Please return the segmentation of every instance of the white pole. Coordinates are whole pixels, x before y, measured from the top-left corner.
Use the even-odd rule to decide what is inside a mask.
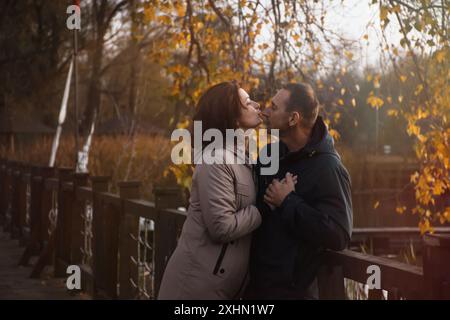
[[[82,151],[78,152],[78,159],[76,168],[76,172],[84,173],[88,172],[87,168],[89,156],[89,154],[93,133],[94,135],[96,117],[96,113],[95,112],[91,126],[90,132],[86,141],[83,147]]]
[[[61,105],[58,121],[58,125],[56,133],[53,142],[52,147],[51,158],[50,156],[49,167],[54,167],[56,155],[59,144],[60,137],[62,129],[62,126],[65,120],[67,112],[67,105],[70,89],[70,85],[73,68],[73,58],[72,60],[69,69],[68,75],[66,81],[64,93]]]

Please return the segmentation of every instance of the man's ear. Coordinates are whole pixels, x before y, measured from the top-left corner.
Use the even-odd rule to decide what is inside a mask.
[[[297,112],[292,112],[289,119],[289,126],[292,127],[297,125],[300,121],[300,114]]]

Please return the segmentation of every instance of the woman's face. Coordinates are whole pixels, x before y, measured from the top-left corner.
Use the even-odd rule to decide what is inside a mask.
[[[262,120],[260,116],[260,108],[259,104],[251,100],[247,92],[243,89],[239,87],[239,95],[242,105],[241,114],[238,120],[238,127],[244,129],[244,130],[256,127],[261,124]]]

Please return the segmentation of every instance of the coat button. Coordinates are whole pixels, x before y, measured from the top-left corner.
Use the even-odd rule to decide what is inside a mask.
[[[222,268],[220,270],[221,275],[222,274],[226,271]]]

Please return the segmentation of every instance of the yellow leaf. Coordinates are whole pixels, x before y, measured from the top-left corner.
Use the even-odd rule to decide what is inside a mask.
[[[416,171],[415,173],[411,175],[410,180],[412,183],[416,183],[419,176],[419,172]]]
[[[180,3],[182,2],[178,3],[177,2],[176,8],[178,17],[179,16],[180,17],[184,17],[186,12],[185,11],[185,7]]]
[[[450,221],[450,207],[446,207],[445,212],[443,214],[445,218],[446,218],[449,223]]]
[[[445,57],[445,53],[444,50],[442,50],[436,53],[436,59],[438,62],[439,63],[445,62],[444,61]]]
[[[350,60],[352,60],[353,56],[353,53],[349,51],[344,51],[345,56]]]
[[[339,105],[343,106],[344,104],[344,103],[343,99],[339,99],[338,102]]]
[[[374,79],[373,81],[374,87],[375,88],[380,88],[380,77],[378,74]]]
[[[424,85],[420,84],[416,87],[415,93],[414,91],[415,96],[419,95],[423,90],[423,86]]]
[[[421,134],[417,135],[418,140],[422,143],[422,144],[426,142],[427,140],[426,136],[425,136]]]
[[[172,21],[170,17],[166,15],[162,15],[158,17],[158,21],[163,24],[166,25],[170,25]]]
[[[440,180],[436,180],[436,181],[433,188],[433,195],[440,195],[444,193],[444,185],[442,181]]]
[[[355,98],[352,98],[351,103],[353,107],[356,107],[356,102]]]
[[[403,75],[401,75],[400,78],[401,82],[403,82],[404,83],[407,79],[407,77]]]
[[[332,139],[339,140],[340,136],[340,135],[336,130],[332,129],[329,130],[330,135],[334,138]]]
[[[374,209],[377,209],[379,207],[380,203],[379,201],[376,201],[373,206]]]
[[[420,127],[419,127],[413,123],[409,123],[407,128],[407,132],[409,136],[414,135],[418,136],[420,133]]]
[[[196,22],[195,25],[195,27],[196,31],[197,31],[201,30],[204,26],[204,24],[203,23],[199,21],[200,22]]]
[[[389,11],[388,7],[385,6],[381,6],[380,11],[380,20],[385,21],[389,13]]]
[[[406,206],[401,206],[396,207],[396,212],[399,214],[403,214],[406,210],[407,209]]]
[[[387,114],[390,116],[397,117],[398,115],[398,110],[394,109],[389,109],[391,110],[388,110]]]
[[[393,6],[392,10],[394,11],[392,12],[399,13],[400,13],[400,5],[398,4],[394,6]]]
[[[433,233],[434,231],[434,230],[431,225],[429,220],[427,219],[424,220],[426,221],[420,221],[419,224],[419,228],[422,235],[427,232]]]
[[[366,102],[371,106],[374,108],[378,109],[383,106],[384,102],[382,99],[373,95],[372,95],[368,97]]]
[[[155,10],[153,6],[146,6],[144,9],[144,16],[146,21],[152,21],[154,19],[155,15]]]

